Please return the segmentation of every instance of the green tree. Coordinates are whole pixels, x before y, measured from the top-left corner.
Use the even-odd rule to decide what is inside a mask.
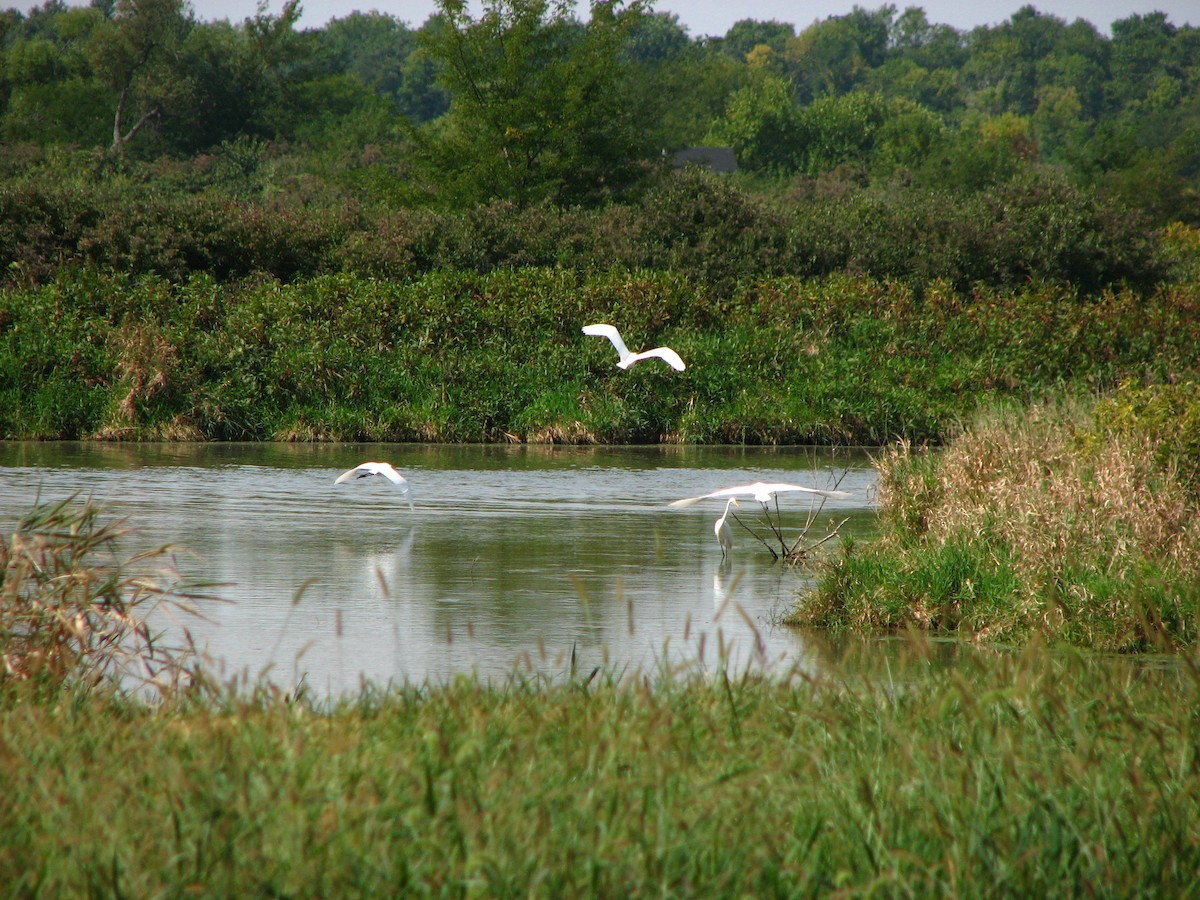
[[[1050,86],[1072,91],[1080,104],[1080,116],[1088,121],[1094,121],[1103,114],[1104,83],[1108,76],[1111,54],[1111,44],[1091,24],[1082,20],[1076,20],[1061,32],[1053,50],[1037,63],[1036,79],[1040,89]]]
[[[444,26],[422,32],[422,41],[431,58],[441,66],[440,76],[452,99],[448,113],[419,134],[422,159],[441,199],[454,203],[506,199],[522,204],[549,201],[559,203],[592,203],[636,182],[639,166],[653,153],[646,113],[626,103],[629,65],[622,56],[629,30],[646,12],[639,1],[624,8],[614,0],[592,3],[590,21],[584,26],[573,15],[568,0],[491,0],[477,21],[468,15],[466,0],[438,0]]]
[[[1067,161],[1075,148],[1083,144],[1087,131],[1087,124],[1082,115],[1083,107],[1074,88],[1047,85],[1039,89],[1037,97],[1037,107],[1030,121],[1032,134],[1038,145],[1040,158],[1049,161]]]
[[[647,13],[636,20],[630,28],[624,54],[637,63],[651,65],[669,63],[688,53],[692,46],[686,28],[680,24],[678,15],[667,13]]]
[[[89,49],[94,71],[116,94],[112,126],[111,150],[121,156],[130,141],[150,122],[161,115],[179,84],[170,68],[192,23],[185,0],[117,0],[111,19],[94,33]]]
[[[890,97],[907,98],[951,120],[960,116],[963,105],[963,93],[959,81],[959,71],[967,56],[962,35],[950,26],[930,24],[924,11],[917,7],[907,7],[892,23],[889,33],[889,49],[885,60],[865,74],[862,80],[864,89]]]
[[[797,122],[798,142],[797,155],[800,168],[812,176],[845,165],[885,177],[900,167],[912,169],[924,164],[942,137],[943,127],[937,116],[912,101],[900,98],[890,99],[874,93],[855,92],[841,96],[820,98],[802,111]]]
[[[1156,84],[1164,74],[1177,78],[1179,74],[1173,49],[1176,28],[1168,22],[1165,14],[1156,12],[1144,16],[1134,15],[1112,23],[1111,78],[1109,84],[1109,110],[1117,110],[1134,101],[1141,100],[1153,91]]]
[[[11,44],[4,55],[4,76],[11,85],[44,84],[59,80],[65,75],[66,66],[62,53],[55,42],[44,37],[36,37],[31,39],[20,39]]]
[[[861,86],[871,70],[882,65],[888,57],[889,41],[895,7],[887,4],[874,11],[867,11],[856,5],[848,15],[829,18],[810,26],[786,44],[783,55],[797,86],[797,100],[806,102],[821,96],[844,93]]]
[[[354,74],[367,87],[395,101],[404,83],[405,62],[417,48],[417,34],[404,23],[392,16],[373,11],[369,13],[354,12],[343,18],[330,21],[323,31],[318,33],[319,44],[331,54],[338,73]]]
[[[102,111],[111,108],[110,92],[94,78],[85,49],[94,32],[108,23],[105,15],[97,8],[67,8],[59,4],[47,4],[26,20],[14,12],[0,44],[0,132],[8,140],[92,146],[104,143],[111,128],[103,126],[105,116]]]
[[[911,59],[902,57],[893,57],[871,73],[864,81],[864,90],[890,97],[908,99],[949,119],[961,114],[962,94],[955,72],[945,69],[927,70]]]
[[[315,123],[327,123],[345,112],[349,96],[366,97],[372,93],[354,76],[345,75],[339,62],[321,49],[315,32],[296,33],[295,26],[299,16],[299,0],[288,0],[278,16],[269,15],[261,2],[256,14],[235,25],[225,20],[192,25],[182,43],[172,50],[169,71],[162,72],[166,85],[162,119],[157,131],[163,148],[179,153],[206,152],[216,146],[235,140],[295,140],[301,131],[311,133]],[[351,78],[353,83],[333,84],[340,78]],[[323,89],[319,82],[332,82]]]
[[[1023,116],[1031,116],[1038,104],[1038,91],[1054,72],[1054,67],[1047,68],[1046,61],[1060,53],[1065,57],[1078,52],[1079,30],[1072,31],[1062,19],[1041,13],[1028,4],[1012,15],[1008,21],[994,28],[977,28],[971,34],[969,45],[970,53],[962,72],[964,83],[974,94],[974,107],[993,116],[1008,112]]]
[[[778,53],[782,53],[788,41],[795,37],[794,27],[789,23],[784,23],[773,20],[767,21],[758,21],[750,19],[743,19],[734,23],[720,42],[721,50],[739,60],[744,60],[757,46],[765,46]]]
[[[625,91],[627,102],[641,111],[648,142],[659,149],[670,150],[701,142],[713,121],[722,115],[729,93],[745,80],[745,65],[723,53],[715,42],[691,40],[675,14],[651,13],[637,19],[630,30],[623,55],[629,65]]]
[[[1030,132],[1030,124],[1027,118],[1005,113],[999,116],[971,118],[939,145],[922,172],[923,179],[932,186],[971,191],[979,191],[1010,181],[1029,170],[1037,161],[1038,147]]]
[[[752,81],[732,94],[722,120],[716,123],[708,139],[710,143],[734,147],[740,168],[766,173],[787,174],[795,171],[799,163],[799,111],[796,106],[790,81],[781,75],[762,70]]]
[[[418,46],[405,60],[402,66],[402,82],[396,93],[396,101],[400,113],[413,123],[429,122],[441,116],[449,109],[450,95],[440,82],[441,65],[422,47]]]
[[[185,40],[179,62],[179,74],[189,91],[186,102],[179,103],[170,119],[169,135],[171,148],[183,153],[204,151],[221,143],[242,136],[267,137],[262,116],[263,101],[261,67],[254,57],[244,26],[233,26],[227,20],[197,25],[192,29]]]

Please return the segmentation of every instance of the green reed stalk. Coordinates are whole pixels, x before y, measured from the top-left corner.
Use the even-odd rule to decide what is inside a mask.
[[[0,745],[9,784],[0,799],[0,880],[9,894],[344,894],[789,896],[833,892],[931,896],[1187,895],[1200,889],[1200,849],[1193,826],[1200,816],[1200,677],[1184,663],[1164,667],[1032,650],[1018,655],[957,648],[952,662],[918,640],[907,653],[858,657],[854,649],[822,647],[823,676],[794,679],[739,676],[654,681],[601,675],[588,681],[527,678],[489,687],[467,677],[445,685],[376,690],[325,707],[264,692],[249,697],[220,692],[151,708],[97,695],[66,695],[50,704],[25,704],[16,688],[0,704]]]

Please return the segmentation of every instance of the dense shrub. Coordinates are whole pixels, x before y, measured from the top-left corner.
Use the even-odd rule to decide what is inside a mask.
[[[1018,286],[1035,280],[1069,284],[1085,294],[1121,282],[1148,289],[1166,273],[1147,223],[1136,213],[1054,178],[1021,176],[987,191],[967,194],[898,187],[856,191],[833,197],[810,197],[805,205],[795,207],[792,229],[796,257],[810,259],[812,274],[845,270],[922,285],[934,280],[946,280],[963,292],[973,285]]]
[[[1195,489],[1200,489],[1200,382],[1190,379],[1178,383],[1141,386],[1126,384],[1118,391],[1098,404],[1094,417],[1100,434],[1115,436],[1119,439],[1137,443],[1148,442],[1154,446],[1157,461]]]
[[[491,203],[456,212],[369,209],[354,201],[335,203],[327,196],[310,203],[302,191],[256,200],[207,189],[197,194],[121,178],[23,181],[0,187],[0,257],[11,263],[8,278],[38,284],[52,279],[59,265],[85,263],[115,271],[161,275],[178,281],[200,271],[224,281],[260,272],[285,281],[339,271],[366,276],[409,279],[440,269],[462,269],[480,273],[531,266],[564,267],[583,273],[620,269],[682,272],[727,297],[741,281],[785,275],[813,276],[849,272],[921,285],[943,280],[966,292],[974,285],[1018,286],[1034,280],[1068,284],[1085,293],[1123,282],[1146,290],[1163,275],[1151,230],[1134,214],[1052,178],[1020,178],[977,194],[900,187],[867,188],[843,184],[838,191],[800,192],[770,202],[733,181],[689,169],[663,177],[639,202],[597,210]]]

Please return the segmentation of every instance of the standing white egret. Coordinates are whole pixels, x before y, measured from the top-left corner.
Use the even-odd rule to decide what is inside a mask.
[[[736,498],[732,497],[728,500],[724,513],[714,524],[714,531],[722,550],[722,560],[725,560],[732,548],[732,531],[728,521],[731,507],[739,505]]]
[[[637,353],[630,352],[617,329],[612,325],[600,323],[583,326],[582,332],[587,335],[607,337],[616,349],[620,358],[617,366],[622,369],[627,369],[635,363],[642,360],[653,357],[661,358],[677,371],[685,370],[685,364],[676,351],[668,347],[659,347]]]
[[[402,475],[389,463],[373,462],[365,462],[337,477],[334,484],[341,484],[356,479],[378,475],[386,478],[398,487],[404,494],[411,510],[413,506],[409,484],[406,478]]]
[[[789,545],[784,536],[778,506],[778,493],[797,492],[827,499],[847,498],[851,495],[844,491],[816,489],[793,484],[756,482],[752,484],[719,489],[704,495],[673,501],[668,506],[675,507],[689,507],[705,499],[726,499],[749,495],[762,505],[765,520],[779,546],[778,552],[769,541],[734,516],[737,521],[767,547],[775,558],[793,559],[803,555],[799,550],[799,539]],[[807,534],[823,504],[810,508],[807,522],[801,532],[801,540]],[[772,518],[770,502],[775,499],[776,515]],[[725,513],[729,516],[729,503]],[[725,520],[724,515],[718,525]]]
[[[763,505],[764,509],[768,508],[771,499],[781,492],[802,492],[832,499],[848,498],[851,494],[837,490],[825,490],[784,483],[770,483],[756,482],[752,484],[725,488],[696,497],[687,498],[671,502],[670,507],[689,507],[705,499],[719,499],[742,496],[751,496]]]

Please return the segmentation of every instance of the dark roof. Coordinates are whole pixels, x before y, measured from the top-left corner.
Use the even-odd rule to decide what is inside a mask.
[[[683,148],[673,155],[673,165],[678,168],[688,165],[697,165],[705,167],[717,172],[737,172],[737,164],[735,152],[732,147],[702,146]]]

